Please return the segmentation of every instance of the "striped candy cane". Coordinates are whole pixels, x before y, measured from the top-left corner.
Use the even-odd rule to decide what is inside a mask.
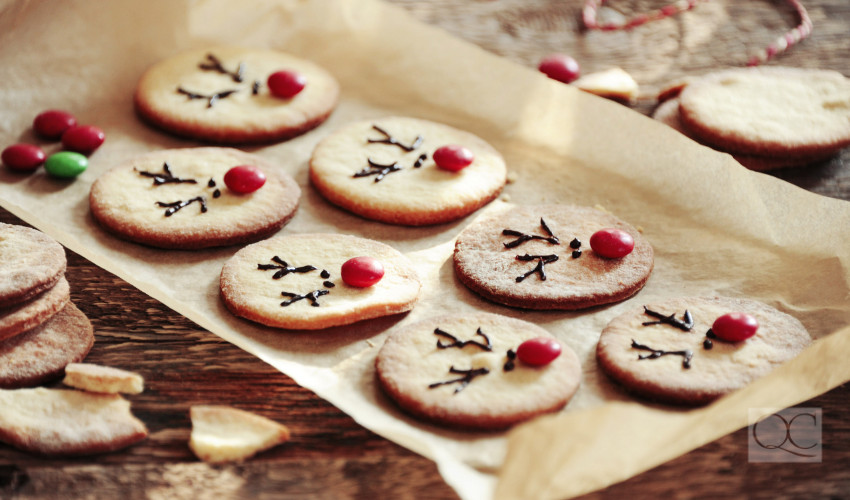
[[[606,0],[586,0],[582,13],[583,24],[589,29],[609,31],[634,28],[648,22],[663,19],[694,8],[697,4],[710,0],[678,0],[657,10],[635,16],[623,22],[601,24],[597,22],[597,12]],[[797,26],[775,40],[748,60],[747,66],[756,66],[764,63],[811,35],[813,25],[805,8],[799,0],[787,0],[795,9],[800,21]]]

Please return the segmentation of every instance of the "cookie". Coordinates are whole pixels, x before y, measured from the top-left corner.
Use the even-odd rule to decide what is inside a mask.
[[[133,158],[111,169],[99,177],[92,186],[89,198],[92,215],[102,227],[120,237],[131,241],[161,248],[192,249],[239,244],[256,241],[276,232],[293,217],[299,203],[300,189],[294,180],[276,166],[256,156],[233,149],[208,147],[156,151]],[[266,182],[254,192],[240,193],[225,184],[224,177],[231,168],[244,165],[257,166],[266,176]]]
[[[190,416],[192,423],[192,429],[189,445],[194,454],[203,461],[214,464],[243,461],[262,451],[272,448],[289,440],[290,434],[288,427],[261,416],[228,406],[202,405],[190,407]]]
[[[637,396],[660,402],[684,405],[704,405],[732,392],[767,374],[777,366],[793,358],[811,343],[811,337],[798,320],[767,305],[750,299],[718,297],[689,297],[672,299],[632,309],[613,319],[603,330],[596,351],[599,367],[614,380]],[[747,313],[756,319],[759,325],[754,336],[740,342],[727,342],[708,332],[717,318],[732,312]]]
[[[555,411],[563,407],[577,391],[581,378],[581,368],[577,356],[569,347],[561,345],[560,355],[545,365],[532,365],[518,357],[516,353],[524,342],[537,338],[555,340],[546,330],[528,322],[488,313],[436,317],[408,325],[395,331],[387,338],[376,359],[377,378],[383,391],[403,409],[417,417],[442,425],[467,429],[492,430],[505,428],[538,415]]]
[[[63,247],[50,237],[39,231],[26,227],[0,223],[0,309],[29,300],[53,287],[64,274],[66,266],[66,257]]]
[[[654,265],[653,248],[635,228],[612,215],[593,208],[567,205],[529,205],[513,207],[477,220],[461,232],[456,241],[453,260],[456,274],[463,284],[485,298],[501,304],[521,308],[545,310],[550,309],[570,310],[581,309],[622,300],[638,292],[646,284]],[[629,234],[634,239],[634,249],[622,258],[603,257],[588,245],[592,235],[603,228],[616,228]]]
[[[131,414],[129,402],[117,395],[98,394],[71,390],[39,388],[34,389],[0,390],[0,440],[21,450],[45,455],[58,456],[88,455],[113,451],[127,447],[147,437],[148,432],[144,424]]]
[[[331,234],[299,234],[276,237],[247,246],[240,250],[223,266],[220,282],[222,300],[233,314],[266,325],[279,328],[315,330],[408,311],[414,306],[420,291],[421,283],[411,261],[393,248],[379,242],[347,235]],[[352,286],[341,279],[341,268],[348,260],[360,256],[376,258],[383,265],[384,275],[376,284],[366,287]]]
[[[14,388],[34,386],[55,378],[61,376],[67,364],[81,361],[89,352],[94,342],[93,328],[88,319],[71,301],[64,308],[45,322],[33,329],[0,342],[0,388]]]
[[[331,134],[317,145],[310,160],[310,180],[319,193],[331,203],[365,218],[393,224],[416,226],[443,223],[464,217],[493,200],[501,191],[506,182],[506,168],[503,158],[492,146],[473,134],[430,121],[403,117],[387,117],[351,124]],[[471,163],[457,172],[438,166],[433,154],[442,146],[463,146],[472,154]]]
[[[238,144],[261,143],[284,140],[301,134],[323,123],[336,107],[339,94],[339,85],[330,73],[313,63],[278,51],[229,47],[191,50],[161,61],[146,71],[139,80],[134,97],[136,112],[147,122],[168,132],[184,137],[222,144]],[[270,92],[267,83],[269,75],[279,71],[295,71],[307,81],[302,90],[290,98],[277,97]]]
[[[0,308],[0,341],[7,339],[31,329],[44,322],[65,307],[70,299],[70,287],[63,275],[56,285],[34,298],[26,302],[5,308]]]
[[[833,71],[780,67],[752,67],[727,70],[707,75],[687,85],[680,95],[680,116],[686,128],[701,142],[731,153],[761,156],[788,156],[798,158],[822,157],[835,154],[850,143],[850,80],[839,73]]]
[[[140,394],[144,389],[144,380],[142,376],[136,373],[111,367],[85,363],[70,363],[65,368],[65,376],[62,382],[68,386],[92,392],[115,394],[119,393],[132,394]]]
[[[763,171],[802,166],[826,160],[831,154],[821,157],[816,156],[808,157],[776,157],[739,154],[732,154],[736,161],[748,169],[756,171]],[[681,121],[679,114],[679,98],[673,97],[660,104],[653,113],[653,118],[669,126],[692,139],[696,140]]]

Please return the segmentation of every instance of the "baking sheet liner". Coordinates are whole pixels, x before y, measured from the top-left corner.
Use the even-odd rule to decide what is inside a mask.
[[[814,195],[773,178],[745,170],[728,156],[709,150],[638,113],[555,82],[416,21],[400,9],[374,0],[257,1],[39,2],[8,0],[0,2],[0,143],[35,142],[30,123],[37,112],[55,107],[73,112],[81,123],[96,124],[107,132],[107,142],[91,156],[89,169],[73,181],[54,180],[42,171],[24,176],[0,168],[0,205],[215,334],[266,361],[344,411],[365,427],[435,461],[443,477],[464,499],[568,497],[619,481],[747,425],[749,408],[784,407],[808,399],[850,379],[850,369],[843,359],[850,351],[848,271],[850,204]],[[343,88],[340,106],[323,126],[288,142],[244,149],[262,156],[295,177],[303,191],[301,209],[281,233],[338,232],[384,241],[411,257],[424,279],[423,298],[411,313],[318,332],[284,332],[262,327],[229,315],[218,297],[220,267],[238,247],[188,252],[152,249],[115,239],[101,230],[88,213],[88,189],[100,173],[134,155],[159,149],[202,145],[165,135],[142,124],[133,113],[131,92],[146,67],[183,49],[223,45],[277,48],[315,61],[337,76]],[[540,324],[577,352],[583,364],[583,385],[564,412],[519,426],[511,433],[460,433],[417,422],[400,413],[376,388],[372,363],[390,329],[439,313],[486,310]],[[800,357],[755,384],[704,409],[687,411],[636,402],[607,380],[597,369],[593,351],[601,329],[613,316],[640,303],[676,296],[712,294],[757,298],[799,318],[818,341]],[[571,203],[602,207],[641,229],[656,249],[656,267],[645,289],[626,302],[579,312],[521,311],[488,303],[463,287],[455,277],[450,260],[455,236],[478,215],[516,204]],[[327,204],[308,183],[307,161],[318,140],[351,121],[390,115],[412,116],[446,123],[484,137],[505,155],[512,180],[499,200],[464,220],[432,227],[402,228],[364,220]]]

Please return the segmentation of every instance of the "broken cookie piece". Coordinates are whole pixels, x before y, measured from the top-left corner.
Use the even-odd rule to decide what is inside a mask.
[[[65,376],[63,383],[68,386],[92,392],[115,394],[119,393],[132,394],[138,394],[144,391],[144,380],[142,376],[136,373],[111,367],[85,363],[71,363],[65,367]]]
[[[212,405],[192,406],[190,413],[192,428],[189,446],[198,458],[209,463],[220,463],[242,461],[260,452],[286,442],[291,437],[287,427],[264,417],[249,412],[226,406]]]

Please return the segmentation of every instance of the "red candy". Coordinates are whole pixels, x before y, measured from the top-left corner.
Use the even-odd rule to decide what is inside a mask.
[[[433,159],[438,167],[448,171],[457,172],[470,165],[474,160],[474,154],[468,149],[459,145],[446,145],[437,149],[433,154]]]
[[[69,113],[59,110],[48,110],[37,115],[33,122],[33,128],[36,134],[44,138],[54,140],[60,139],[65,131],[77,124],[76,118]]]
[[[274,96],[287,99],[293,97],[302,91],[307,82],[306,78],[298,72],[285,70],[272,73],[267,80],[267,85],[270,91]]]
[[[614,259],[615,258],[621,258],[631,253],[634,248],[634,239],[630,234],[622,230],[613,228],[605,228],[594,233],[590,239],[590,246],[594,252],[603,257]]]
[[[34,170],[44,163],[46,156],[43,150],[35,145],[21,143],[15,144],[4,149],[2,153],[2,162],[9,168],[13,170],[30,172]]]
[[[62,136],[62,142],[65,149],[82,154],[87,155],[95,151],[105,141],[105,135],[103,131],[97,127],[90,125],[78,126],[69,127]]]
[[[372,286],[381,280],[384,274],[384,268],[380,261],[372,257],[364,256],[351,258],[343,264],[341,268],[341,276],[344,282],[351,286],[362,288]]]
[[[537,337],[523,342],[517,349],[517,356],[519,360],[526,364],[534,366],[543,366],[549,364],[561,354],[562,349],[558,341],[552,338],[542,337]]]
[[[745,340],[753,336],[756,332],[759,326],[758,321],[752,316],[746,313],[734,312],[719,317],[714,321],[711,330],[719,339],[730,342],[737,342]]]
[[[579,64],[572,57],[561,54],[552,54],[543,59],[538,66],[539,71],[545,74],[550,78],[568,84],[578,79],[580,72]]]
[[[238,193],[243,194],[251,193],[261,188],[266,183],[266,176],[259,168],[251,165],[240,165],[232,168],[227,171],[224,176],[224,181],[227,187],[231,190]]]

